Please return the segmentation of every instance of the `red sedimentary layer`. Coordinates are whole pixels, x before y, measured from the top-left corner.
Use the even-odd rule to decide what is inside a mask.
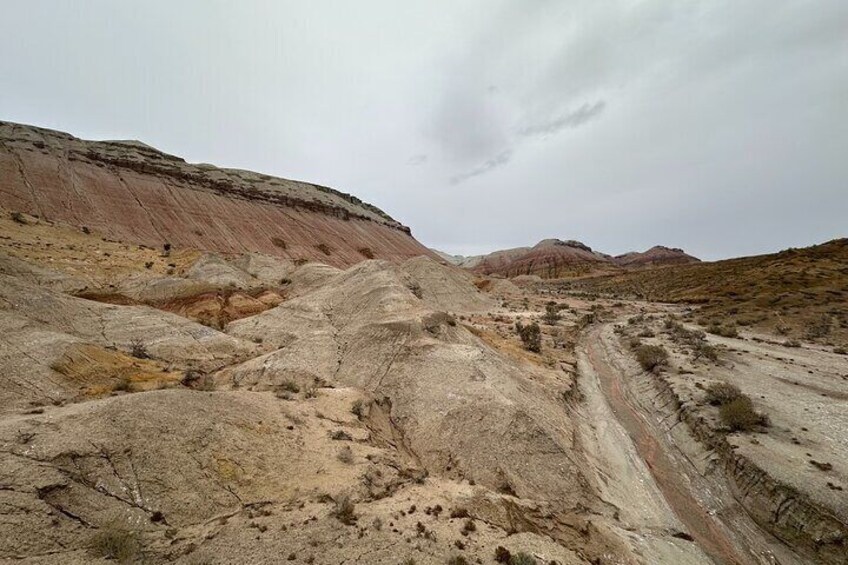
[[[256,173],[191,164],[136,142],[94,142],[77,139],[64,133],[0,121],[0,207],[85,227],[107,238],[158,247],[168,244],[226,253],[260,252],[300,260],[316,260],[343,268],[368,258],[399,260],[432,253],[412,237],[409,230],[378,209],[350,195],[316,185],[282,179]]]

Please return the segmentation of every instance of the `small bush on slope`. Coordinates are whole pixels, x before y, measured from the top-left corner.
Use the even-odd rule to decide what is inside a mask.
[[[720,411],[721,421],[733,431],[749,431],[759,426],[767,426],[769,422],[767,416],[754,410],[753,405],[749,397],[743,395],[721,406]]]
[[[727,383],[720,382],[709,385],[706,392],[706,400],[710,405],[719,406],[732,402],[743,395],[740,389],[734,385]]]
[[[95,535],[91,542],[90,547],[93,552],[98,555],[107,559],[113,559],[121,563],[135,562],[141,551],[141,544],[137,534],[134,532],[113,528],[107,528]]]
[[[637,360],[644,370],[652,372],[656,372],[668,363],[668,353],[662,346],[641,344],[635,347],[635,353]]]
[[[528,325],[523,325],[519,322],[517,322],[515,327],[518,334],[524,345],[525,349],[537,353],[541,351],[541,330],[538,324],[534,322]]]

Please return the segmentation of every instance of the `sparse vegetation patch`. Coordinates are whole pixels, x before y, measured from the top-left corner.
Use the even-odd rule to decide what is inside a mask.
[[[722,422],[726,425],[733,431],[749,431],[757,427],[769,425],[767,416],[756,411],[753,407],[752,400],[748,397],[743,395],[719,407]]]
[[[537,322],[533,322],[527,325],[523,325],[520,321],[516,322],[515,329],[519,336],[526,350],[533,352],[538,353],[541,351],[541,330]]]
[[[639,344],[635,348],[634,352],[637,360],[643,369],[650,372],[657,372],[667,365],[668,361],[668,353],[662,346],[654,345]]]
[[[102,530],[95,535],[91,540],[90,547],[93,553],[106,559],[111,559],[121,563],[126,563],[135,562],[140,555],[141,551],[141,543],[138,534],[131,531],[111,527]]]

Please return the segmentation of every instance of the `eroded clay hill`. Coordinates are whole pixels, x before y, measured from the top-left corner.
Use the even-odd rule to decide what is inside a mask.
[[[649,519],[633,519],[605,498],[601,481],[588,461],[575,412],[578,397],[573,369],[537,355],[517,356],[469,323],[469,316],[488,317],[516,288],[501,296],[468,273],[421,256],[399,263],[369,259],[345,270],[316,263],[302,264],[254,253],[228,258],[178,247],[167,252],[109,240],[29,216],[10,218],[0,219],[0,521],[0,560],[40,563],[144,562],[215,563],[386,563],[488,562],[511,555],[568,564],[669,559],[681,563],[707,562],[696,545],[680,537],[680,524],[661,503]]]
[[[433,255],[410,235],[410,230],[377,208],[356,198],[326,187],[251,172],[190,163],[135,141],[85,141],[61,132],[0,121],[0,207],[87,228],[109,238],[161,248],[164,244],[227,253],[259,252],[301,261],[312,260],[343,267],[371,258],[402,260],[421,255]]]
[[[483,257],[477,262],[469,266],[475,272],[488,275],[493,274],[509,277],[524,275],[535,275],[545,278],[559,278],[569,276],[576,276],[593,273],[614,271],[616,267],[609,256],[594,251],[586,245],[576,241],[564,241],[556,239],[546,239],[530,248],[521,248],[499,251]]]
[[[613,260],[618,265],[629,268],[640,268],[698,263],[700,260],[686,253],[681,248],[671,248],[663,246],[655,246],[644,252],[632,252],[616,256]]]
[[[483,275],[493,275],[505,277],[536,276],[545,279],[576,278],[588,276],[596,276],[620,272],[622,268],[632,270],[661,266],[697,263],[698,259],[687,254],[682,249],[657,246],[643,252],[633,252],[614,257],[594,250],[581,242],[572,240],[546,239],[531,247],[521,247],[496,251],[486,255],[470,257],[453,256],[439,253],[442,258],[449,262]]]

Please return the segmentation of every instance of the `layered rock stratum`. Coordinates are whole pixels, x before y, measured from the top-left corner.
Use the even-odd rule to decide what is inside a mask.
[[[543,240],[531,247],[519,247],[495,251],[489,254],[465,257],[457,255],[452,255],[433,250],[437,255],[447,262],[483,275],[492,275],[504,277],[519,277],[534,276],[546,279],[571,278],[610,274],[618,272],[622,269],[635,270],[654,267],[695,263],[700,260],[687,254],[681,249],[662,246],[655,246],[643,252],[632,252],[614,257],[597,251],[582,242],[571,240],[562,240],[553,238]]]
[[[657,245],[644,252],[631,252],[614,257],[612,261],[621,266],[631,268],[637,268],[698,263],[700,260],[686,253],[681,248],[671,248]]]
[[[609,256],[595,251],[583,243],[572,240],[546,239],[529,248],[524,247],[493,252],[463,266],[481,274],[511,277],[526,275],[535,275],[545,278],[556,278],[579,275],[592,274],[614,270],[616,267]]]
[[[0,207],[88,228],[108,238],[161,248],[164,244],[227,253],[259,252],[301,261],[316,260],[342,268],[366,259],[402,260],[432,253],[413,238],[410,230],[377,208],[353,196],[322,186],[252,172],[191,163],[136,141],[86,141],[62,132],[0,121]]]

